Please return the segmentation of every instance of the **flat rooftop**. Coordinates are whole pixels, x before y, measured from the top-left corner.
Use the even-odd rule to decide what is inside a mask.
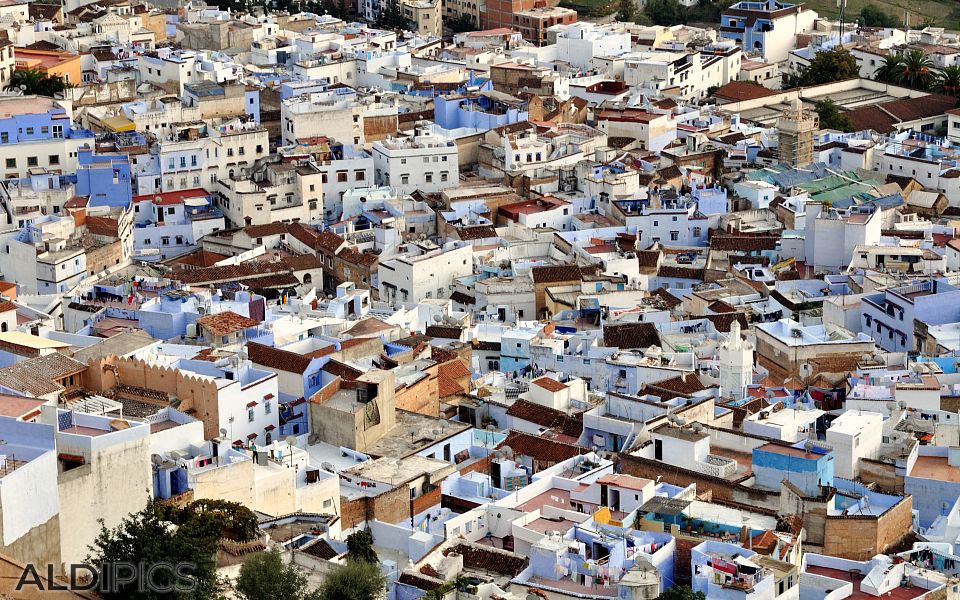
[[[949,465],[946,455],[942,457],[932,456],[918,456],[909,476],[914,477],[944,481],[949,482],[960,483],[960,468]]]
[[[353,475],[379,482],[398,485],[426,474],[431,474],[440,471],[453,468],[452,464],[445,461],[413,455],[400,459],[386,456],[378,459],[357,464],[344,470],[345,474]]]
[[[470,428],[469,424],[461,423],[405,411],[396,410],[396,426],[374,444],[366,449],[366,453],[377,457],[386,456],[397,458],[406,457],[461,432]]]
[[[847,570],[836,569],[827,567],[808,565],[805,572],[853,584],[853,592],[844,600],[875,600],[879,597],[859,590],[864,574],[854,574]],[[884,599],[899,600],[911,600],[925,594],[930,590],[917,586],[906,588],[898,586],[882,595]]]

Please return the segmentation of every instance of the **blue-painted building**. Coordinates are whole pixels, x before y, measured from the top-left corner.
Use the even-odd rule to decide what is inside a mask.
[[[862,298],[861,324],[862,332],[871,336],[882,349],[891,352],[908,352],[914,349],[914,318],[919,319],[930,325],[939,325],[960,320],[960,289],[942,280],[924,280],[866,295]]]
[[[74,127],[69,112],[50,98],[38,97],[12,97],[2,103],[3,109],[7,109],[7,104],[13,105],[4,118],[0,118],[0,146],[28,142],[56,140],[58,139],[91,138],[91,146],[95,135],[89,130]]]
[[[740,45],[745,52],[755,52],[767,61],[776,62],[786,60],[789,53],[793,48],[796,34],[808,31],[816,18],[816,13],[805,8],[802,3],[794,4],[772,0],[764,1],[742,1],[733,5],[722,13],[720,32],[721,38],[734,41]]]
[[[834,457],[822,447],[815,447],[809,451],[805,449],[777,444],[769,443],[752,450],[752,465],[757,487],[779,490],[781,481],[785,479],[800,489],[807,497],[820,497],[820,486],[834,486]]]
[[[474,94],[448,97],[436,96],[434,100],[435,107],[434,118],[436,124],[445,129],[471,128],[484,130],[528,120],[528,103],[524,101],[499,92],[487,91]]]
[[[89,206],[128,207],[132,199],[132,185],[131,162],[129,155],[119,153],[95,154],[88,147],[78,151],[79,165],[76,174],[76,193],[81,196],[89,196]]]

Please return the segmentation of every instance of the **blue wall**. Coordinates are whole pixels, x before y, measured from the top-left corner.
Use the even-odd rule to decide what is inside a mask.
[[[787,479],[810,496],[818,496],[818,485],[832,486],[834,482],[834,462],[831,455],[825,454],[810,453],[809,457],[802,457],[787,453],[766,451],[761,448],[752,450],[752,463],[757,485],[772,489],[779,489],[781,480]]]
[[[76,190],[78,195],[90,197],[89,206],[114,206],[125,207],[129,206],[132,200],[132,186],[131,165],[129,156],[121,154],[111,154],[95,155],[90,149],[81,149],[78,153],[79,168],[76,174]]]

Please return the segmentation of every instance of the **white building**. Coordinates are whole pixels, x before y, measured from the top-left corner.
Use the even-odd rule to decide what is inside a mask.
[[[753,345],[748,341],[741,339],[740,323],[735,320],[731,325],[728,340],[719,345],[720,394],[725,399],[739,400],[744,397],[746,388],[752,382],[753,368]]]
[[[835,476],[847,479],[854,479],[859,475],[861,458],[874,459],[878,457],[883,438],[883,415],[875,412],[859,411],[847,411],[832,422],[826,433],[826,441],[834,450]]]
[[[446,298],[453,292],[455,279],[473,274],[473,263],[472,246],[460,242],[453,242],[442,248],[432,245],[407,244],[402,246],[421,254],[415,255],[407,255],[380,261],[378,271],[381,300],[390,303],[416,304],[431,298]]]
[[[379,185],[391,186],[408,194],[418,190],[426,192],[438,192],[459,181],[459,166],[457,145],[452,141],[437,136],[430,132],[423,132],[413,137],[391,139],[374,142],[372,149],[375,172],[375,182]]]

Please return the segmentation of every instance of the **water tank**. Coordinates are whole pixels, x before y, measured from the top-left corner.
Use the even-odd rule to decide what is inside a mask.
[[[633,567],[620,579],[618,597],[627,600],[655,600],[660,594],[660,579],[658,571],[648,563],[647,565]]]
[[[194,322],[186,325],[186,337],[191,338],[197,338],[197,326]]]

